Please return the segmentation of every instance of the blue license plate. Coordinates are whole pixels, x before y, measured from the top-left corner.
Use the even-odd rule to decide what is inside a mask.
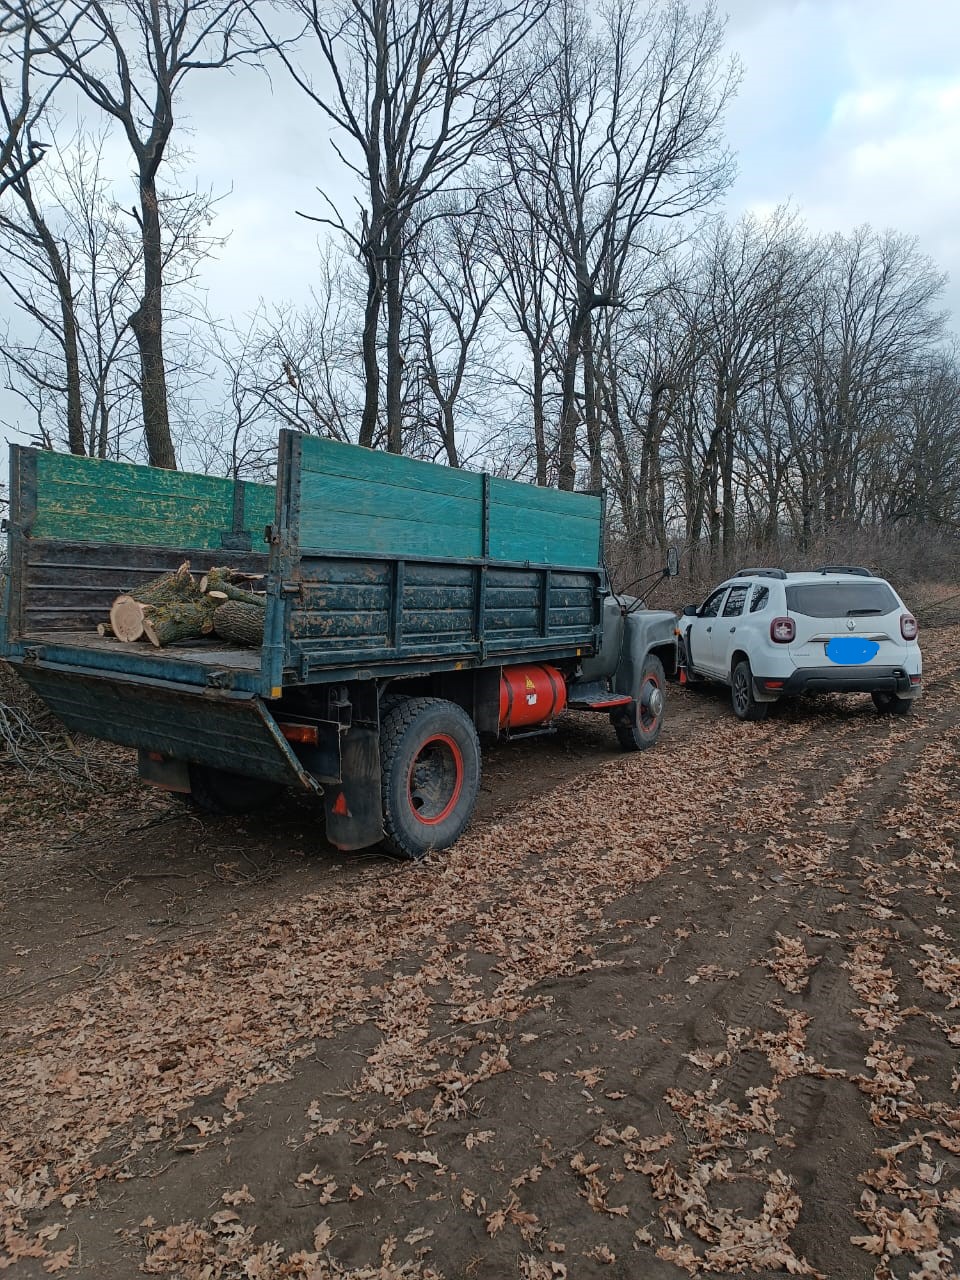
[[[860,665],[868,663],[877,655],[880,646],[878,642],[855,636],[832,637],[825,645],[825,654],[829,660],[839,665]]]

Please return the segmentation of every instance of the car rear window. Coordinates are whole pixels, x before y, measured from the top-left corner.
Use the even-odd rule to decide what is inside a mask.
[[[882,615],[895,611],[898,607],[898,601],[892,590],[885,582],[868,582],[818,583],[788,586],[786,590],[786,605],[790,612],[817,618]]]

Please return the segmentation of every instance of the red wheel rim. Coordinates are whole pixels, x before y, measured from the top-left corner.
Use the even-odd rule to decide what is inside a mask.
[[[462,792],[464,777],[463,757],[459,745],[449,735],[438,734],[429,738],[423,743],[411,764],[407,781],[408,798],[411,810],[416,820],[424,825],[433,826],[443,822],[454,810]]]

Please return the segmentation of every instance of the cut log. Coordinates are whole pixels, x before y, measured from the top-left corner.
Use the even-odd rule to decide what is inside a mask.
[[[115,635],[109,622],[102,622],[97,625],[97,634],[102,638],[111,638]]]
[[[132,642],[140,639],[144,633],[144,623],[148,607],[129,595],[121,595],[114,600],[110,610],[110,625],[116,638],[125,642]]]
[[[238,585],[238,581],[248,581],[258,575],[242,575],[237,571],[227,568],[213,568],[199,580],[199,593],[219,598],[224,598],[241,601],[250,604],[265,605],[265,596]]]
[[[199,589],[201,593],[222,589],[224,584],[239,585],[245,584],[262,579],[264,575],[260,573],[250,573],[227,566],[212,567],[200,578]]]
[[[165,603],[172,600],[190,599],[197,594],[196,582],[190,571],[190,561],[184,561],[175,572],[160,575],[127,593],[142,603]]]
[[[151,608],[174,602],[195,599],[197,595],[196,583],[189,570],[189,561],[180,565],[176,572],[164,574],[142,585],[131,592],[117,597],[110,610],[110,624],[116,637],[125,642],[132,642],[140,639],[145,633],[145,623]]]
[[[148,640],[156,647],[164,647],[172,643],[187,639],[197,639],[213,631],[213,603],[181,601],[150,606],[148,615],[144,620],[144,632]]]
[[[265,609],[266,598],[265,594],[256,593],[239,587],[231,583],[223,583],[216,593],[228,599],[254,605]]]
[[[217,607],[213,614],[213,623],[215,631],[221,638],[240,644],[253,647],[262,646],[264,629],[265,609],[260,605],[234,600],[228,600]]]

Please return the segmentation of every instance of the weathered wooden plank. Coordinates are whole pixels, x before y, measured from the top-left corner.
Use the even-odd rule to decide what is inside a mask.
[[[598,495],[560,490],[493,476],[490,480],[490,504],[521,509],[525,509],[589,520],[598,526],[602,511],[602,502]]]
[[[372,556],[440,556],[463,560],[479,557],[481,544],[480,524],[472,525],[470,512],[462,510],[458,501],[447,498],[437,500],[437,504],[401,513],[399,507],[391,514],[385,507],[376,517],[326,508],[322,496],[322,476],[315,490],[311,482],[317,477],[304,477],[304,489],[300,528],[300,545],[315,552],[349,551]]]
[[[362,448],[316,437],[303,437],[301,444],[301,468],[306,472],[362,482],[359,487],[374,486],[479,500],[483,483],[479,474],[442,466],[397,455]],[[394,499],[410,503],[416,496],[408,492]]]
[[[303,555],[300,561],[300,575],[304,584],[331,585],[347,584],[370,585],[378,584],[389,585],[391,578],[391,567],[388,562],[372,560],[361,560]]]
[[[327,583],[304,583],[298,607],[308,611],[354,612],[362,610],[387,610],[391,593],[387,584]]]
[[[485,630],[493,632],[539,632],[539,608],[492,609],[488,607],[485,611],[484,618]]]
[[[472,609],[474,602],[474,589],[471,585],[457,586],[442,585],[432,586],[411,586],[408,582],[404,588],[402,600],[404,609],[422,610],[455,608]]]
[[[34,452],[37,483],[36,510],[30,533],[35,538],[89,542],[107,542],[219,549],[222,533],[233,526],[233,484],[232,480],[41,451]],[[273,487],[242,482],[245,502],[244,525],[252,531],[255,543],[261,539],[264,526],[274,518],[275,494]]]
[[[291,634],[301,639],[309,638],[383,636],[388,632],[389,616],[386,610],[347,612],[310,611],[301,609],[293,611],[290,618]]]
[[[490,480],[490,555],[494,558],[525,561],[538,564],[595,566],[600,563],[602,504],[598,497],[552,490],[495,478]]]
[[[402,622],[404,639],[408,641],[413,637],[419,635],[452,634],[470,636],[473,630],[473,613],[471,609],[459,609],[451,608],[420,611],[404,609]]]
[[[464,586],[472,588],[476,571],[471,567],[458,565],[454,563],[424,563],[410,562],[405,567],[405,582],[408,587],[425,586]]]

